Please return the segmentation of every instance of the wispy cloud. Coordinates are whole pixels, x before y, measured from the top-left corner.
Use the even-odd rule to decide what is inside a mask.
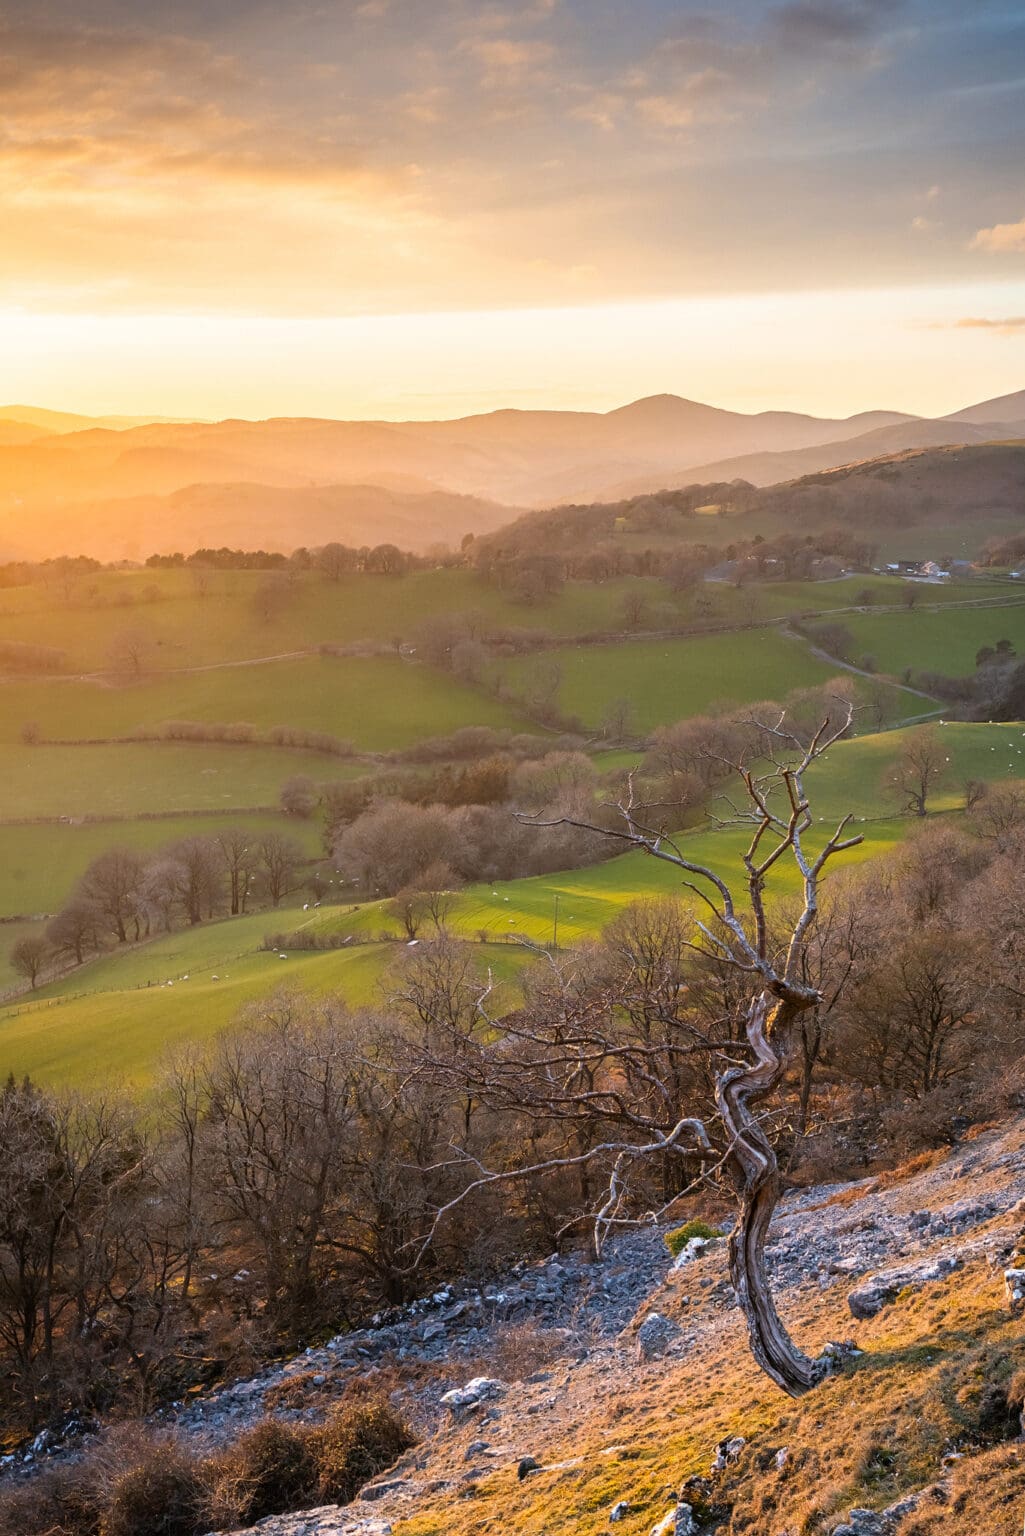
[[[953,328],[964,330],[981,330],[994,331],[1002,334],[1011,335],[1025,331],[1025,316],[1012,316],[999,318],[983,317],[964,317],[953,322]]]
[[[1025,253],[1025,217],[1016,222],[999,224],[986,228],[979,229],[971,241],[971,248],[995,254]]]

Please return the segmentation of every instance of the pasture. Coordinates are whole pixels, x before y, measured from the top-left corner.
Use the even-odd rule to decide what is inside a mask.
[[[208,1042],[252,1006],[281,988],[297,988],[318,996],[337,995],[354,1007],[384,1003],[389,993],[388,973],[406,951],[400,943],[356,945],[347,950],[290,953],[286,958],[260,948],[264,934],[280,923],[293,927],[304,919],[300,910],[225,921],[167,937],[92,964],[60,984],[0,1011],[0,1070],[29,1074],[40,1083],[82,1086],[99,1083],[146,1088],[154,1083],[171,1051]],[[498,944],[480,947],[480,962],[500,982],[513,979],[527,957],[524,950]]]
[[[141,814],[276,807],[282,783],[293,774],[307,775],[319,782],[351,777],[366,770],[366,765],[322,754],[261,746],[171,742],[135,742],[77,746],[39,745],[29,747],[8,742],[0,744],[0,814],[6,822],[30,818],[132,817]],[[0,847],[8,828],[0,825]]]
[[[643,640],[558,649],[507,663],[503,675],[511,688],[528,698],[552,668],[558,668],[557,702],[564,713],[579,717],[589,729],[598,727],[618,699],[630,702],[629,731],[643,732],[708,710],[712,705],[738,706],[768,699],[779,699],[796,689],[822,684],[837,674],[837,668],[811,655],[803,643],[772,628],[753,633],[741,631],[727,634],[655,641]]]
[[[174,720],[220,723],[246,722],[263,731],[280,725],[330,733],[368,751],[388,751],[471,724],[528,729],[528,724],[515,711],[444,674],[397,657],[331,658],[315,656],[255,665],[240,665],[116,684],[75,679],[10,681],[0,686],[0,740],[19,741],[24,722],[37,722],[44,738],[67,740],[121,737]]]
[[[855,655],[872,655],[878,670],[899,677],[907,670],[937,672],[950,676],[964,676],[974,673],[976,652],[985,645],[993,646],[1002,638],[1009,639],[1019,655],[1025,654],[1025,600],[1015,605],[957,609],[948,612],[918,611],[845,616],[843,622],[856,638]]]
[[[146,671],[170,671],[366,641],[390,646],[413,641],[420,626],[432,618],[457,613],[477,615],[486,629],[534,629],[564,638],[713,620],[738,621],[849,607],[866,588],[880,604],[900,602],[902,582],[895,577],[854,575],[840,580],[747,583],[740,589],[725,583],[705,583],[676,595],[662,581],[627,576],[596,582],[569,581],[561,591],[525,604],[466,569],[433,569],[396,576],[344,574],[335,582],[317,573],[299,572],[285,577],[257,571],[175,570],[102,571],[69,581],[58,580],[0,591],[0,641],[41,644],[65,651],[70,674],[116,670],[120,642],[129,631],[139,638]],[[922,603],[948,603],[985,594],[994,585],[991,577],[933,587],[922,593]],[[625,611],[629,597],[642,603],[641,611],[628,621]],[[260,601],[270,579],[279,593],[273,601]]]

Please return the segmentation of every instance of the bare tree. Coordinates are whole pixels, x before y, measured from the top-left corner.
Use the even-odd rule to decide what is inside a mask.
[[[344,574],[353,571],[356,567],[356,551],[337,542],[331,542],[316,551],[314,557],[315,568],[332,582],[338,582]]]
[[[467,1188],[540,1170],[584,1169],[594,1161],[612,1161],[607,1187],[594,1222],[598,1237],[621,1217],[634,1165],[685,1150],[706,1165],[727,1166],[737,1183],[740,1209],[729,1247],[731,1275],[756,1361],[783,1390],[797,1397],[827,1375],[836,1354],[812,1360],[792,1340],[777,1311],[764,1261],[767,1231],[781,1193],[782,1179],[777,1155],[758,1108],[778,1089],[793,1055],[796,1026],[802,1015],[824,1003],[819,987],[806,979],[808,946],[818,915],[821,877],[831,858],[861,843],[860,835],[847,835],[849,815],[826,838],[817,837],[804,783],[805,771],[849,730],[853,712],[849,704],[839,721],[821,728],[804,746],[781,714],[775,724],[757,726],[769,763],[761,772],[748,767],[743,758],[728,764],[743,793],[737,805],[730,802],[724,823],[749,828],[751,838],[743,854],[745,906],[716,871],[689,858],[684,845],[645,824],[645,806],[634,797],[632,780],[616,809],[621,826],[604,834],[675,867],[705,912],[688,947],[708,964],[739,980],[736,1028],[703,1040],[685,1025],[676,1024],[681,1050],[714,1054],[714,1099],[723,1137],[717,1142],[704,1118],[688,1114],[670,1096],[646,1047],[618,1042],[608,999],[592,998],[574,1012],[560,995],[549,1029],[532,1024],[530,1008],[504,1033],[523,1042],[527,1055],[513,1059],[506,1078],[512,1092],[537,1083],[535,1103],[586,1132],[573,1151],[524,1170],[481,1173]],[[795,865],[802,893],[799,908],[783,936],[772,935],[766,907],[766,882],[784,860]],[[623,1094],[600,1086],[599,1070],[611,1057],[645,1084],[646,1101],[633,1110]],[[617,1130],[595,1135],[597,1109]]]
[[[108,654],[109,663],[113,670],[137,679],[145,669],[153,648],[153,638],[151,632],[140,624],[123,630],[113,639]]]
[[[944,750],[939,729],[933,726],[922,726],[913,730],[906,736],[893,769],[883,779],[901,798],[903,809],[923,818],[927,813],[928,801],[935,786],[946,775],[949,761]]]
[[[216,835],[215,840],[220,853],[228,880],[230,907],[231,915],[246,913],[251,884],[255,878],[259,860],[259,852],[255,840],[245,826],[228,827]]]
[[[1002,852],[1014,847],[1025,834],[1025,789],[1019,783],[1006,783],[988,789],[984,795],[977,798],[972,806],[968,807],[973,831],[981,838],[991,842]]]
[[[10,954],[10,962],[14,970],[28,981],[32,990],[36,989],[38,981],[50,958],[50,947],[45,937],[38,935],[26,935],[13,945]]]
[[[298,872],[304,860],[303,850],[295,840],[272,832],[260,839],[258,846],[259,870],[264,886],[273,906],[278,907],[285,896],[295,889],[298,883]]]
[[[86,952],[97,949],[100,942],[100,920],[94,905],[87,901],[75,898],[59,911],[46,927],[47,938],[55,955],[71,959],[80,966],[84,961]]]
[[[114,848],[94,859],[85,872],[78,888],[77,897],[91,904],[121,944],[127,942],[130,924],[137,940],[140,934],[139,908],[137,899],[143,872],[143,860],[133,849]]]

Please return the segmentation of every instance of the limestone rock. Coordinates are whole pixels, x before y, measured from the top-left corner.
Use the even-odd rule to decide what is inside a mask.
[[[902,1290],[918,1288],[943,1279],[960,1266],[960,1257],[954,1253],[924,1264],[881,1271],[865,1280],[848,1294],[848,1304],[852,1315],[861,1320],[870,1319],[895,1300]]]
[[[663,1518],[651,1531],[651,1536],[699,1536],[699,1529],[694,1517],[692,1507],[686,1503],[680,1503]]]
[[[504,1383],[495,1379],[483,1377],[474,1377],[462,1387],[453,1389],[441,1396],[440,1402],[454,1412],[458,1412],[488,1400],[503,1396],[506,1390]]]
[[[670,1319],[657,1312],[650,1312],[637,1330],[637,1342],[639,1351],[643,1360],[654,1360],[664,1355],[669,1346],[680,1331],[679,1326]]]

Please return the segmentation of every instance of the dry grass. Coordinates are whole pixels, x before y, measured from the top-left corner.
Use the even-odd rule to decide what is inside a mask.
[[[507,1324],[496,1332],[493,1347],[482,1364],[490,1374],[506,1382],[521,1382],[550,1365],[566,1348],[566,1338],[561,1332],[541,1329],[530,1321]]]
[[[626,1536],[646,1536],[690,1476],[707,1476],[717,1442],[728,1435],[744,1435],[748,1445],[713,1490],[714,1500],[728,1508],[723,1536],[823,1536],[854,1506],[881,1508],[910,1490],[928,1487],[947,1475],[942,1459],[952,1450],[965,1454],[953,1474],[950,1506],[925,1507],[914,1536],[1020,1536],[1024,1502],[1021,1452],[999,1438],[1018,1431],[1014,1414],[1025,1357],[1025,1342],[1003,1304],[999,1279],[980,1263],[939,1284],[902,1298],[870,1323],[859,1325],[859,1342],[866,1353],[851,1369],[795,1403],[780,1395],[749,1361],[736,1313],[723,1314],[721,1330],[699,1356],[648,1366],[605,1357],[570,1374],[566,1391],[551,1413],[516,1420],[515,1396],[503,1401],[503,1430],[520,1451],[534,1453],[549,1468],[519,1484],[514,1462],[429,1504],[410,1520],[395,1523],[396,1536],[482,1536],[499,1528],[509,1536],[594,1536],[607,1532],[609,1509],[627,1499],[631,1511],[616,1528]],[[791,1300],[786,1312],[797,1333],[812,1348],[852,1330],[840,1290]],[[457,1435],[450,1447],[435,1441],[432,1471],[458,1479],[465,1447]],[[475,1438],[480,1426],[468,1425],[462,1439]],[[776,1467],[775,1453],[787,1447],[783,1468]]]

